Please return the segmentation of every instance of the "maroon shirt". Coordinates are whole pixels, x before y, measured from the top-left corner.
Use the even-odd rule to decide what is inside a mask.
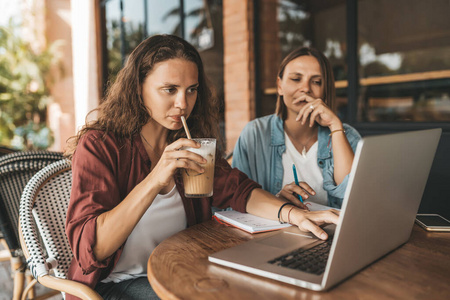
[[[114,208],[150,173],[151,162],[142,142],[140,135],[135,135],[132,141],[128,139],[120,140],[109,134],[104,141],[102,137],[103,133],[98,131],[90,131],[81,138],[74,154],[72,164],[73,183],[66,223],[66,233],[74,255],[68,274],[68,278],[88,285],[94,288],[98,282],[104,279],[111,273],[119,259],[123,249],[124,244],[112,255],[104,261],[96,260],[93,250],[96,240],[96,220],[99,215]],[[232,169],[225,159],[220,158],[216,160],[213,198],[191,199],[184,196],[182,181],[180,176],[175,176],[176,185],[182,199],[189,226],[212,219],[211,206],[222,208],[231,207],[235,210],[242,212],[246,211],[247,198],[252,190],[261,187],[237,169]],[[75,299],[72,295],[67,295],[66,299]]]

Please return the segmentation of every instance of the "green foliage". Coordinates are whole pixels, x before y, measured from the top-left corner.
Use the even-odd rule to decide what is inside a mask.
[[[118,73],[122,67],[121,41],[120,36],[120,23],[116,20],[112,20],[110,26],[108,29],[108,48],[108,85],[115,81]],[[138,46],[141,41],[145,39],[143,32],[144,32],[143,25],[141,24],[134,26],[132,22],[124,24],[124,34],[126,38],[124,47],[125,53],[124,61],[132,51]]]
[[[55,79],[52,74],[63,74],[60,66],[58,52],[61,42],[55,42],[39,53],[33,52],[31,46],[17,34],[17,27],[11,24],[6,27],[0,26],[0,144],[20,149],[46,149],[54,142],[51,132],[46,125],[46,109],[51,100],[50,88]],[[59,67],[59,72],[55,72],[55,67]]]

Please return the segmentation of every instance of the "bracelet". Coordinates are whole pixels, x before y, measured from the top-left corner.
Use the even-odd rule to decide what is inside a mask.
[[[281,211],[284,206],[289,205],[293,205],[292,203],[288,202],[287,202],[282,205],[281,206],[279,209],[278,214],[278,219],[280,224],[284,224],[287,222],[283,222],[281,219]]]
[[[288,223],[291,224],[292,224],[290,220],[290,215],[291,211],[296,207],[294,206],[292,206],[288,212]]]
[[[338,129],[331,131],[332,132],[328,135],[331,136],[333,136],[331,135],[337,132],[342,131],[345,135],[345,130],[343,129]]]

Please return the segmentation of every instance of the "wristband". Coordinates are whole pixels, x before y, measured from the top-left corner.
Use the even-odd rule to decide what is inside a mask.
[[[287,202],[282,205],[281,206],[279,209],[278,214],[278,219],[280,224],[284,224],[287,222],[283,222],[281,219],[281,211],[284,206],[289,205],[293,205],[292,203],[288,202]]]
[[[331,131],[332,132],[328,135],[331,136],[333,136],[331,135],[337,132],[342,131],[345,135],[345,130],[343,129],[338,129]]]
[[[292,224],[290,220],[290,215],[291,211],[296,207],[294,206],[293,206],[289,209],[288,214],[288,223],[291,224]]]

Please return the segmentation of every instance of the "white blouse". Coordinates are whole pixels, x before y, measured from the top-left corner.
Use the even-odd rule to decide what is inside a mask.
[[[299,153],[286,133],[285,133],[285,140],[286,150],[282,155],[282,162],[284,171],[282,187],[293,182],[294,178],[292,165],[295,164],[299,181],[299,182],[304,181],[317,193],[313,197],[311,194],[307,201],[313,202],[324,205],[327,205],[328,201],[327,197],[327,193],[323,188],[323,178],[322,171],[318,165],[317,160],[318,144],[317,140],[304,157]]]
[[[181,197],[175,185],[170,192],[164,195],[158,194],[151,205],[147,210],[131,233],[126,242],[122,253],[119,260],[112,273],[105,279],[102,282],[106,283],[112,281],[116,283],[125,280],[131,279],[137,277],[143,277],[147,276],[147,263],[150,255],[156,246],[164,240],[174,234],[186,228],[187,226],[187,219]]]

